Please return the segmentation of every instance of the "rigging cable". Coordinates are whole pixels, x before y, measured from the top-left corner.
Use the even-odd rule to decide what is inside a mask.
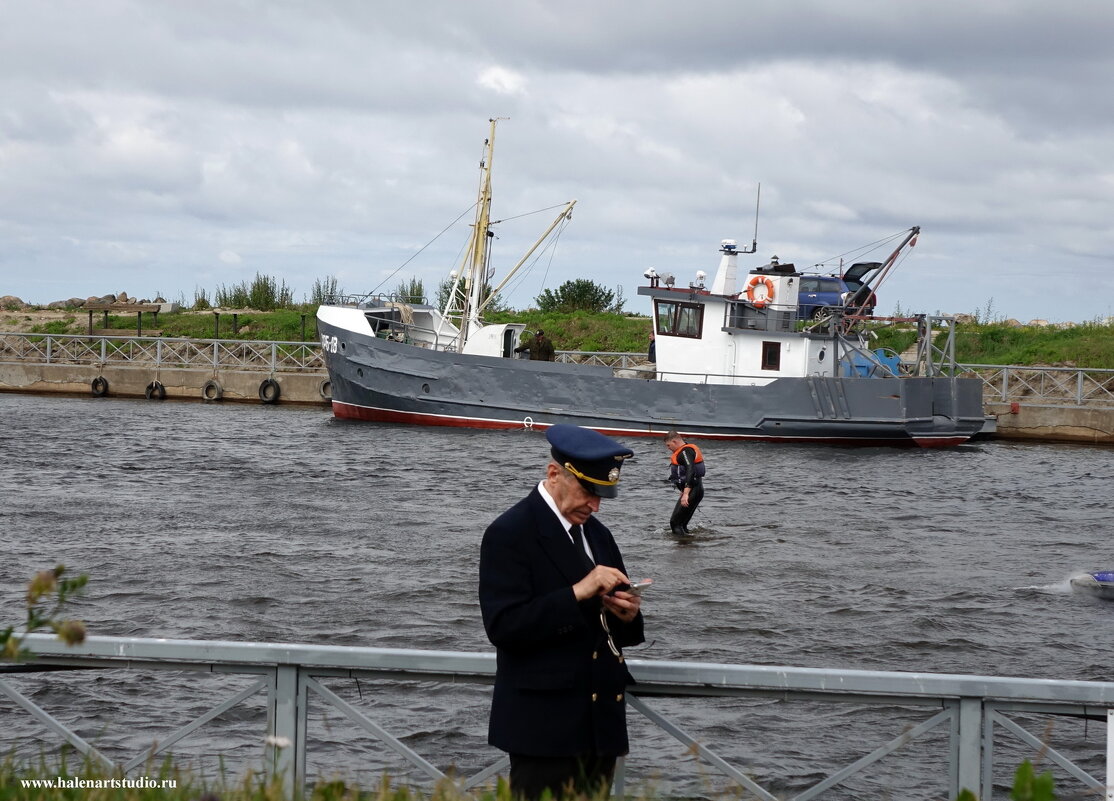
[[[460,214],[457,218],[417,251],[386,277],[373,289],[367,294],[372,295],[403,268],[419,255],[465,216],[475,208],[476,203],[473,203],[470,207]]]
[[[544,254],[549,250],[549,260],[542,278],[543,288],[550,267],[555,256],[555,252],[560,239],[571,220],[565,217],[543,249],[534,256],[530,263],[523,268],[504,290],[504,294],[509,297],[520,285]]]

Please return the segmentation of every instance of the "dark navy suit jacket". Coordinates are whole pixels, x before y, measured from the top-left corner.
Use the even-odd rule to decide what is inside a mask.
[[[497,672],[489,726],[489,743],[507,752],[537,756],[622,755],[628,752],[625,712],[626,686],[633,681],[624,663],[611,652],[598,618],[603,603],[597,598],[577,603],[571,586],[589,572],[555,514],[535,487],[531,494],[501,515],[486,530],[481,547],[479,595],[485,630],[497,650]],[[593,516],[584,525],[584,532],[598,564],[612,566],[626,572],[619,550],[609,530]],[[607,613],[608,625],[618,648],[643,642],[643,620],[640,614],[629,624]]]

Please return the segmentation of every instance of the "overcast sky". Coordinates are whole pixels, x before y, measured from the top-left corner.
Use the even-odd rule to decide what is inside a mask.
[[[635,292],[649,266],[687,283],[699,269],[714,273],[721,238],[753,239],[756,190],[762,184],[757,254],[740,258],[745,268],[778,258],[823,273],[838,268],[839,258],[879,260],[889,249],[858,250],[919,224],[920,242],[879,290],[879,313],[921,311],[1083,321],[1114,316],[1114,2],[1026,0],[671,1],[395,0],[136,0],[0,1],[0,292],[35,303],[118,292],[192,302],[196,291],[249,282],[258,272],[285,281],[299,301],[331,275],[346,292],[388,291],[416,276],[432,291],[458,262],[470,215],[410,260],[473,203],[489,117],[502,117],[495,142],[493,218],[518,218],[497,226],[494,256],[497,283],[557,211],[521,216],[577,198],[573,220],[506,296],[516,309],[567,279],[586,277],[624,293],[631,311],[650,310]]]

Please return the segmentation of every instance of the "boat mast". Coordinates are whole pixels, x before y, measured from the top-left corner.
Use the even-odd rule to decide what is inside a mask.
[[[481,177],[476,207],[476,215],[469,248],[463,267],[465,305],[462,314],[459,348],[462,350],[469,337],[481,327],[480,315],[483,290],[487,280],[491,233],[490,229],[491,175],[496,124],[500,118],[490,118],[490,133],[485,143],[484,159],[481,163]]]

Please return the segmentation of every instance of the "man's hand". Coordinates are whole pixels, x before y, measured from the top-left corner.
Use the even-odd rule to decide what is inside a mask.
[[[684,489],[680,500],[681,506],[687,508],[689,505],[689,499],[690,489],[687,487]]]
[[[641,597],[625,591],[617,591],[610,595],[605,595],[602,599],[603,605],[622,622],[628,623],[634,620],[640,609]]]
[[[573,586],[574,595],[578,602],[600,595],[605,595],[619,585],[629,585],[630,581],[624,573],[616,568],[604,565],[597,565],[594,569]]]

